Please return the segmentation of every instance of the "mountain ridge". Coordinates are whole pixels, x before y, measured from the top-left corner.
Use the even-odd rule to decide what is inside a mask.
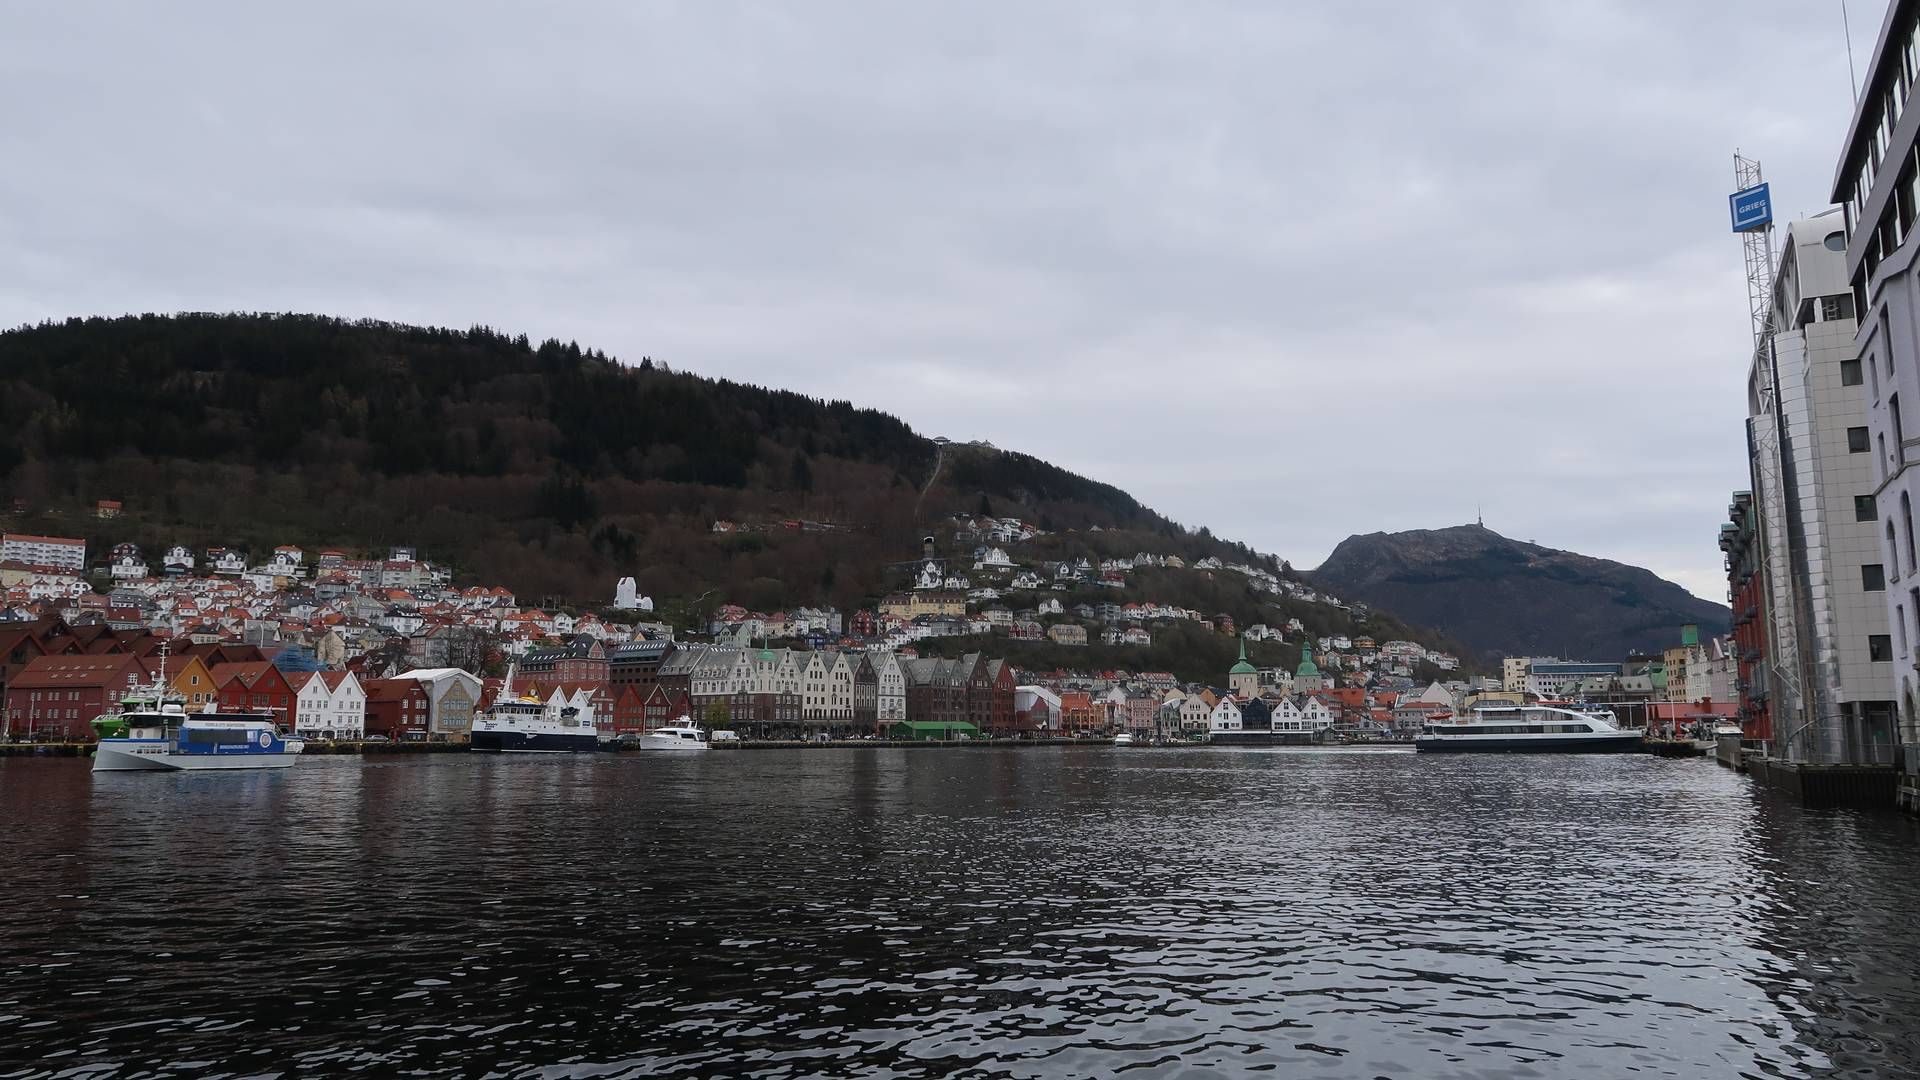
[[[1449,635],[1488,660],[1503,655],[1557,655],[1575,659],[1612,660],[1631,653],[1657,650],[1678,642],[1680,625],[1696,623],[1704,635],[1725,634],[1730,624],[1729,608],[1700,598],[1641,567],[1508,538],[1478,523],[1437,529],[1355,534],[1342,541],[1321,565],[1306,575],[1311,581],[1350,600],[1376,604],[1408,620]]]

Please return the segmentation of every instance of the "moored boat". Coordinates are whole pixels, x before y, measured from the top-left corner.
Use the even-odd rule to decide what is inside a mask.
[[[1555,705],[1536,704],[1521,706],[1491,706],[1475,708],[1468,716],[1429,718],[1414,746],[1422,753],[1598,753],[1640,750],[1644,736],[1641,731],[1621,728],[1611,711],[1574,709]]]
[[[711,748],[707,731],[693,723],[689,717],[683,716],[672,724],[644,732],[639,743],[639,748],[644,751],[678,752],[705,751]]]
[[[1126,747],[1134,744],[1134,738],[1132,734],[1123,732],[1115,736],[1113,740],[1113,745],[1117,747]]]
[[[599,742],[594,719],[589,715],[582,718],[580,709],[570,705],[553,709],[536,697],[514,695],[514,671],[510,668],[504,683],[492,706],[474,719],[469,738],[469,748],[475,751],[513,753],[565,753],[598,750]]]
[[[272,714],[186,712],[183,700],[167,693],[163,673],[153,686],[123,697],[120,711],[101,715],[91,722],[98,737],[92,771],[171,771],[281,769],[295,765],[306,744],[302,738],[285,734]]]

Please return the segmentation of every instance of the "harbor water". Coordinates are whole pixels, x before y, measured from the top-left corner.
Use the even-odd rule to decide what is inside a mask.
[[[86,760],[1,760],[0,1077],[312,1075],[1057,1077],[1274,1075],[1372,1078],[1897,1076],[1920,1074],[1920,828],[1896,814],[1805,811],[1706,761],[1641,756],[1432,758],[1393,752],[1084,749],[867,750],[669,755],[317,757],[284,774],[89,774]]]

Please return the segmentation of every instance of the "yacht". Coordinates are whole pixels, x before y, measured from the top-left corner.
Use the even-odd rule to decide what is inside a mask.
[[[666,726],[647,731],[640,737],[639,748],[644,751],[680,752],[693,751],[706,751],[710,748],[709,737],[706,730],[693,723],[689,717],[683,716],[678,720]]]
[[[1492,706],[1475,708],[1467,717],[1430,717],[1414,745],[1419,753],[1592,753],[1640,750],[1643,736],[1639,730],[1622,729],[1611,711],[1580,709],[1543,704],[1519,706]]]
[[[491,708],[475,717],[470,733],[469,748],[474,751],[524,753],[565,753],[597,750],[599,743],[594,720],[580,718],[578,709],[566,706],[553,715],[538,697],[515,695],[513,690],[514,670],[510,668],[505,681]]]
[[[1116,747],[1125,747],[1133,745],[1134,741],[1132,734],[1124,732],[1116,735],[1113,739],[1113,745]]]
[[[92,771],[164,771],[282,769],[294,766],[305,747],[304,739],[284,733],[271,713],[187,713],[182,699],[167,692],[163,673],[153,686],[122,698],[120,711],[104,714],[90,722],[98,736]]]

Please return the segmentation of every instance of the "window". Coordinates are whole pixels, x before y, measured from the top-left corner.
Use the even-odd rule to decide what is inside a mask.
[[[1884,569],[1882,564],[1862,564],[1861,569],[1862,586],[1864,591],[1884,591],[1885,585]]]
[[[1872,521],[1877,519],[1877,514],[1874,495],[1855,495],[1855,507],[1856,521]]]
[[[1860,453],[1869,452],[1871,448],[1868,427],[1852,427],[1847,430],[1848,449],[1850,453]]]
[[[1897,543],[1894,524],[1890,519],[1886,524],[1887,556],[1893,567],[1894,576],[1896,580],[1901,574]]]
[[[1841,360],[1841,380],[1843,386],[1857,386],[1862,384],[1863,380],[1861,361],[1856,359]]]
[[[1913,523],[1910,498],[1907,492],[1902,491],[1901,504],[1905,528],[1905,563],[1911,571],[1916,568],[1915,553],[1915,542],[1913,532]]]
[[[1869,651],[1869,658],[1871,662],[1891,662],[1892,656],[1891,635],[1881,634],[1879,635],[1870,635],[1868,639]]]
[[[1823,244],[1828,250],[1837,251],[1844,251],[1846,247],[1845,235],[1843,231],[1835,231],[1826,235],[1823,239]]]

